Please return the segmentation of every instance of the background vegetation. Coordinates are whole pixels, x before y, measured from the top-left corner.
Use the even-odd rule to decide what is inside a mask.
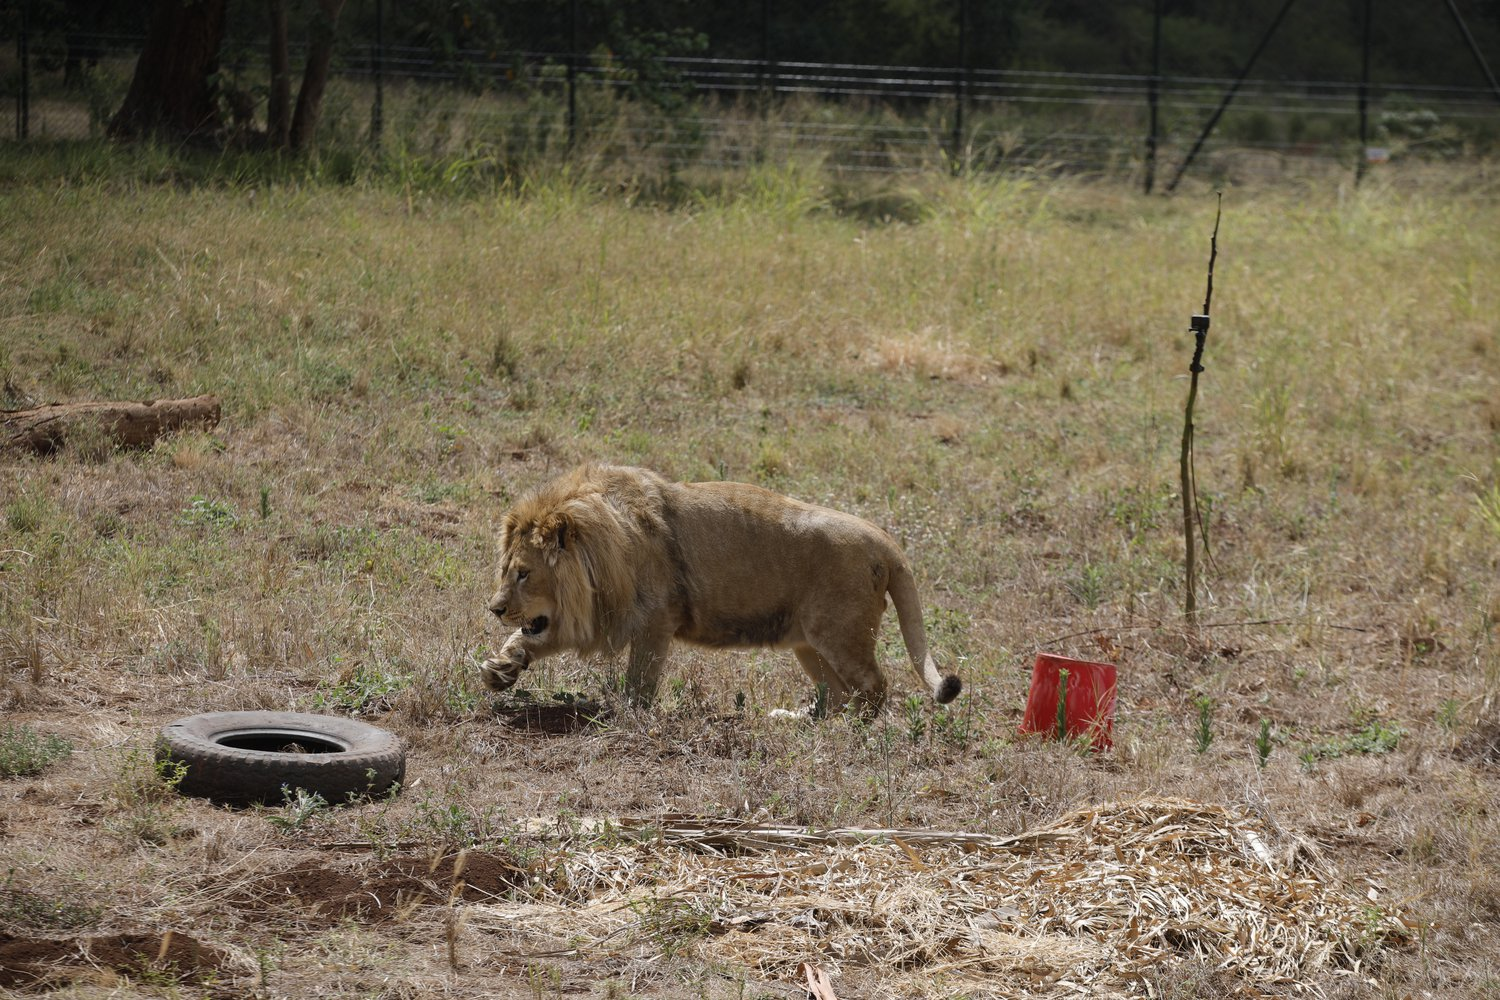
[[[604,47],[623,57],[706,52],[728,58],[891,65],[960,66],[960,1],[808,0],[794,5],[776,0],[719,7],[681,0],[579,0],[578,37],[583,51]],[[1154,0],[1125,0],[1101,5],[1083,0],[969,0],[966,42],[970,69],[1052,70],[1098,73],[1149,73]],[[451,65],[505,51],[566,52],[574,37],[572,0],[420,0],[385,4],[383,31],[389,45],[422,50]],[[1387,82],[1485,86],[1443,1],[1375,6],[1371,35],[1373,79]],[[1184,76],[1226,77],[1243,64],[1285,0],[1165,0],[1163,38],[1163,71]],[[1260,63],[1267,79],[1356,80],[1360,77],[1363,7],[1360,3],[1298,0]],[[35,51],[60,61],[66,57],[68,33],[139,35],[150,13],[152,0],[106,3],[97,0],[31,0],[28,10],[33,27],[47,36]],[[1456,0],[1458,8],[1491,63],[1500,44],[1500,9],[1490,0]],[[367,50],[376,36],[376,3],[349,3],[340,16],[340,30],[350,50]],[[228,6],[230,37],[246,40],[265,35],[265,5],[234,0]],[[303,37],[317,5],[290,4],[292,36]],[[11,6],[0,23],[14,31],[21,9]]]
[[[894,824],[1011,833],[1088,803],[1158,794],[1235,806],[1269,819],[1283,834],[1274,850],[1317,850],[1354,892],[1399,910],[1421,932],[1354,978],[1313,984],[1342,996],[1494,997],[1500,894],[1500,583],[1500,213],[1487,169],[1375,175],[1362,188],[1229,190],[1196,439],[1210,550],[1202,629],[1182,625],[1176,456],[1191,314],[1200,304],[1214,198],[1200,189],[1168,201],[1036,173],[961,179],[933,173],[856,186],[794,161],[662,193],[566,167],[508,176],[328,168],[237,157],[182,158],[144,147],[7,154],[0,191],[0,380],[6,408],[55,399],[221,395],[223,424],[128,454],[86,440],[50,459],[6,459],[0,474],[0,696],[14,750],[46,762],[0,779],[1,925],[23,935],[138,925],[191,933],[251,960],[265,995],[501,995],[651,987],[672,996],[773,989],[695,960],[690,930],[665,966],[595,965],[561,956],[450,969],[442,954],[541,953],[525,935],[466,929],[420,908],[385,923],[341,921],[283,894],[274,922],[254,916],[289,872],[314,861],[369,878],[389,852],[485,845],[537,860],[588,845],[578,818],[684,812],[825,826]],[[472,667],[500,639],[484,612],[495,521],[510,500],[547,475],[584,459],[642,463],[683,479],[738,478],[865,515],[901,538],[917,569],[933,641],[967,690],[947,711],[916,701],[893,629],[882,638],[897,694],[876,725],[780,726],[765,716],[808,693],[785,656],[680,651],[660,706],[560,739],[507,729]],[[351,712],[392,728],[411,743],[408,786],[397,799],[332,810],[306,801],[238,814],[175,798],[148,759],[158,726],[179,715],[246,707]],[[1037,649],[1110,660],[1122,671],[1115,751],[1102,757],[1015,737]],[[617,665],[560,658],[525,678],[536,699],[609,698]],[[1158,995],[1232,996],[1233,978],[1173,968],[1160,973]],[[171,995],[192,982],[143,967],[116,975],[108,995]],[[881,971],[846,962],[840,990],[879,995]]]

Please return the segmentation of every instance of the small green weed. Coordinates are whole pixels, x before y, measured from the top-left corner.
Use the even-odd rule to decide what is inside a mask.
[[[200,494],[190,498],[189,505],[179,514],[179,522],[188,525],[219,527],[232,527],[240,520],[231,507],[220,501],[208,499]]]
[[[5,508],[5,520],[8,527],[17,534],[30,534],[36,532],[45,524],[48,508],[46,501],[40,496],[21,496],[8,503]]]
[[[433,477],[427,477],[412,486],[410,493],[413,499],[424,504],[437,504],[445,502],[466,502],[472,499],[472,490],[468,484],[461,482],[449,482]],[[458,431],[455,435],[461,435],[468,432]]]
[[[319,816],[327,812],[331,806],[321,794],[300,788],[294,789],[283,785],[284,812],[269,817],[269,821],[284,833],[293,833],[300,832]]]
[[[71,754],[73,747],[67,739],[51,734],[43,734],[25,725],[14,726],[7,724],[0,732],[0,778],[34,776]]]
[[[438,440],[437,453],[440,458],[449,456],[461,451],[468,433],[464,428],[453,425],[441,424],[435,428]]]
[[[337,709],[356,714],[390,708],[393,695],[407,688],[412,682],[411,675],[361,663],[331,687],[316,693],[313,699],[313,706],[319,710]]]
[[[960,750],[968,748],[975,738],[974,720],[972,707],[975,701],[971,698],[965,700],[962,709],[954,710],[951,706],[938,712],[934,718],[933,729],[935,734],[943,743]]]
[[[187,772],[187,764],[167,758],[157,759],[148,751],[137,749],[127,752],[113,786],[113,795],[121,813],[106,823],[106,827],[126,842],[163,845],[180,836],[184,828],[176,821],[180,805],[176,792]]]
[[[810,717],[814,719],[823,719],[827,717],[829,709],[829,688],[827,684],[820,682],[815,687],[813,699],[810,710]]]
[[[1257,766],[1263,769],[1267,764],[1274,746],[1270,720],[1262,718],[1259,733],[1254,744],[1256,751]]]
[[[470,714],[477,710],[483,702],[480,692],[462,683],[450,683],[442,686],[443,695],[443,707],[449,714],[462,717]]]
[[[493,836],[495,825],[493,807],[474,812],[465,803],[465,788],[455,783],[442,800],[436,800],[430,795],[417,804],[414,817],[406,824],[405,834],[408,838],[444,844],[454,848],[472,847]]]
[[[1496,535],[1500,538],[1500,482],[1491,487],[1489,491],[1480,495],[1477,499],[1478,508],[1482,519]]]
[[[1096,608],[1104,601],[1108,588],[1105,569],[1096,563],[1088,562],[1079,567],[1066,582],[1067,591],[1081,605],[1090,609]]]
[[[1336,758],[1352,754],[1382,754],[1394,751],[1405,733],[1401,727],[1374,719],[1352,735],[1333,739],[1307,748],[1300,755],[1304,765],[1311,765],[1319,760]]]
[[[1215,702],[1211,697],[1205,695],[1196,698],[1194,703],[1197,709],[1198,716],[1195,732],[1195,747],[1199,754],[1205,753],[1214,741],[1214,735],[1212,726]]]
[[[672,956],[687,950],[708,934],[713,922],[713,914],[693,904],[670,898],[652,898],[635,904],[631,907],[638,915],[641,929],[663,955]]]
[[[187,772],[188,764],[168,758],[155,759],[149,753],[139,750],[133,750],[127,753],[116,788],[119,799],[126,804],[151,803],[162,803],[174,800],[178,789]]]
[[[515,340],[507,331],[502,329],[496,332],[491,348],[489,363],[490,374],[507,378],[513,377],[517,372],[521,358],[521,351]]]
[[[531,996],[537,1000],[547,997],[561,997],[563,994],[561,970],[554,966],[529,963],[523,968]]]
[[[1267,466],[1283,476],[1294,475],[1298,467],[1293,451],[1291,430],[1293,399],[1290,387],[1284,382],[1279,381],[1258,393],[1254,400],[1255,438],[1261,455]]]
[[[927,724],[924,709],[924,700],[921,695],[913,694],[907,698],[903,704],[903,713],[907,728],[907,734],[910,741],[913,745],[919,744],[927,732]]]
[[[940,650],[949,657],[962,658],[969,655],[969,639],[973,629],[972,617],[962,609],[946,607],[933,607],[923,616],[931,648]],[[895,658],[900,659],[904,654],[904,644],[896,649]]]
[[[1109,501],[1108,516],[1124,532],[1131,543],[1138,543],[1145,536],[1159,529],[1166,520],[1172,509],[1172,493],[1165,491],[1128,487],[1111,496]]]

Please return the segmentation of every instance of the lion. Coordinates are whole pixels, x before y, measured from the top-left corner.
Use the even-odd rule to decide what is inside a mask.
[[[885,704],[888,683],[875,655],[877,629],[889,593],[911,662],[931,698],[950,703],[962,690],[958,676],[940,674],[929,652],[914,577],[898,544],[883,530],[860,517],[789,498],[754,485],[731,482],[676,483],[644,468],[586,464],[543,484],[518,501],[503,518],[491,611],[511,632],[496,655],[481,664],[482,679],[491,690],[506,690],[536,660],[569,649],[583,655],[628,653],[625,692],[636,705],[652,702],[673,640],[715,648],[767,647],[790,650],[817,687],[808,714],[849,708],[871,716]]]

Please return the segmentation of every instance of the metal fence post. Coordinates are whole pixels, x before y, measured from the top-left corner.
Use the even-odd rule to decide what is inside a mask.
[[[1153,59],[1152,72],[1148,86],[1149,128],[1146,145],[1146,155],[1144,185],[1144,194],[1151,194],[1154,186],[1159,136],[1159,125],[1158,112],[1161,66],[1161,36],[1163,12],[1163,0],[1155,0],[1153,20]]]
[[[1363,9],[1362,71],[1358,94],[1358,147],[1355,182],[1357,187],[1367,170],[1369,153],[1368,140],[1368,99],[1372,8],[1373,0],[1364,0]]]
[[[952,171],[958,174],[964,167],[964,153],[965,107],[968,97],[968,40],[969,0],[960,0],[959,7],[958,41],[959,53],[958,65],[955,82],[955,112],[953,134]]]
[[[383,129],[383,66],[384,44],[383,21],[384,0],[376,0],[375,9],[375,41],[373,52],[374,98],[371,113],[370,135],[372,148],[378,151],[381,144]]]
[[[576,148],[577,136],[576,82],[578,58],[580,6],[579,0],[571,0],[569,52],[567,62],[567,113],[568,147],[570,153]]]
[[[770,152],[771,119],[773,112],[776,87],[775,68],[772,56],[771,25],[771,0],[761,0],[761,17],[760,62],[758,73],[758,95],[761,123],[761,128],[756,131],[756,146],[753,152],[755,162],[762,163]]]
[[[761,9],[761,43],[760,88],[766,95],[773,96],[776,88],[775,67],[772,58],[771,33],[771,0],[762,0]]]
[[[17,50],[20,69],[20,81],[17,96],[16,135],[18,140],[26,140],[29,136],[29,99],[30,95],[29,34],[28,9],[30,5],[29,0],[24,0],[19,4],[20,16],[20,25],[17,44]]]

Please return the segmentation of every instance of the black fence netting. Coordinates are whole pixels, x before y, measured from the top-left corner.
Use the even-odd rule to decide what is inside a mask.
[[[1276,175],[1307,165],[1349,166],[1412,158],[1451,159],[1492,154],[1500,140],[1500,96],[1486,87],[1196,76],[943,68],[653,54],[622,56],[599,45],[589,51],[452,49],[345,42],[337,52],[317,137],[319,148],[375,149],[385,155],[518,164],[543,158],[590,157],[681,169],[738,167],[807,158],[830,170],[863,172],[1034,166],[1095,174],[1170,179],[1193,157],[1195,170]],[[101,138],[125,96],[143,39],[119,34],[37,38],[23,31],[0,52],[0,142]],[[269,73],[265,44],[230,42],[224,46],[217,79],[224,141],[247,140],[265,127]]]

